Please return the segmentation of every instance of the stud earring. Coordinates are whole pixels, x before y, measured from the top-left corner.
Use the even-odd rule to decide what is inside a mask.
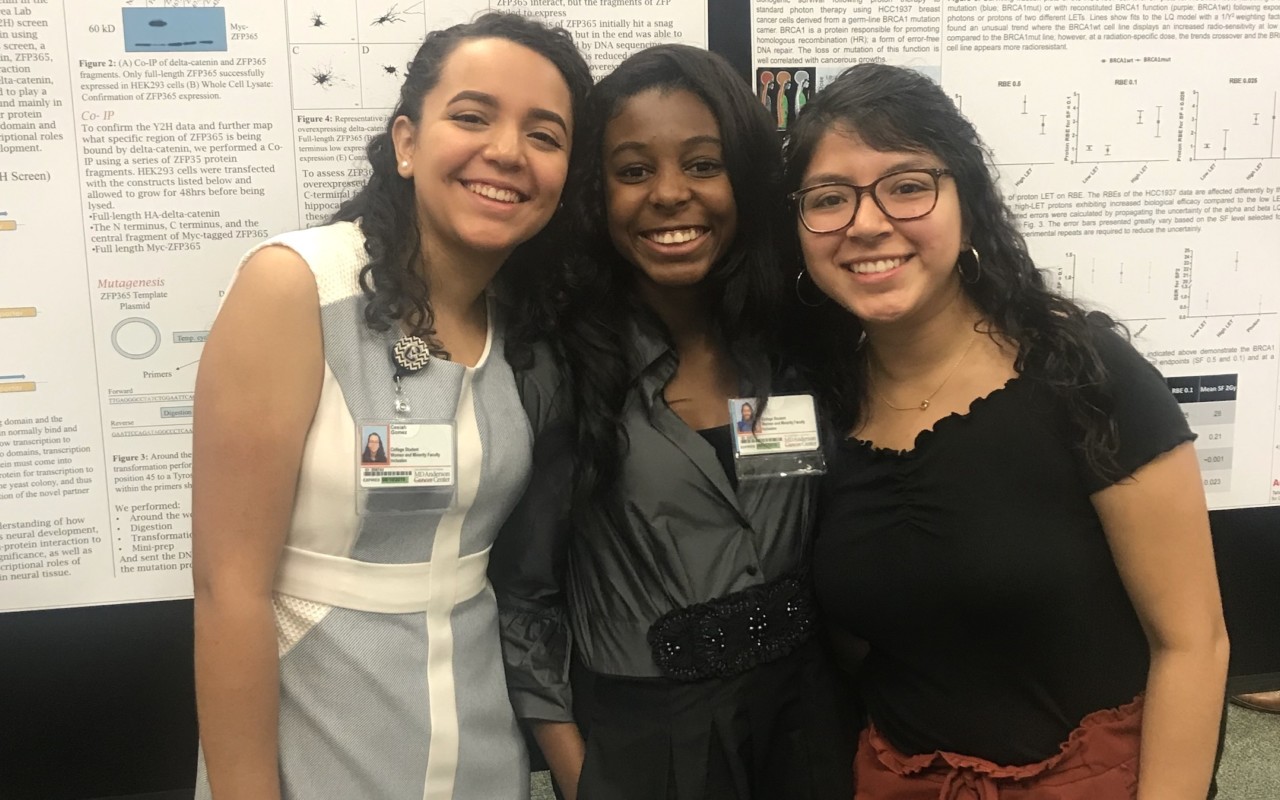
[[[404,160],[400,162],[400,166],[403,168],[408,168],[410,163],[406,160]]]

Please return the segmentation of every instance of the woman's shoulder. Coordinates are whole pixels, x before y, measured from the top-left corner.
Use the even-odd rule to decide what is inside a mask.
[[[363,255],[364,249],[364,236],[357,222],[340,221],[324,225],[279,233],[259,243],[246,254],[246,258],[263,249],[274,246],[285,247],[298,253],[307,262],[321,262],[333,258],[345,258],[353,250]]]
[[[274,246],[268,240],[248,253],[237,267],[231,286],[224,296],[224,306],[231,302],[260,306],[262,311],[269,313],[272,304],[293,302],[306,300],[313,304],[316,291],[316,280],[304,257],[289,247]]]
[[[1163,377],[1155,366],[1143,356],[1125,328],[1112,322],[1107,318],[1092,314],[1087,319],[1088,339],[1094,350],[1098,361],[1105,371],[1110,382],[1123,384],[1128,381],[1156,378],[1163,384]]]
[[[281,266],[286,263],[301,264],[311,273],[318,291],[321,305],[326,305],[346,298],[364,296],[359,284],[359,272],[369,262],[364,247],[364,236],[356,222],[337,222],[331,224],[283,233],[265,240],[246,253],[237,269],[237,274],[252,262],[265,262]]]
[[[1070,323],[1059,326],[1053,334],[1043,331],[1034,340],[1025,363],[1021,370],[1024,376],[1033,378],[1046,377],[1041,373],[1054,372],[1058,381],[1069,381],[1099,370],[1107,375],[1130,373],[1136,369],[1146,371],[1154,369],[1133,344],[1126,328],[1105,314],[1093,311]],[[1049,364],[1057,363],[1057,368],[1051,370]]]

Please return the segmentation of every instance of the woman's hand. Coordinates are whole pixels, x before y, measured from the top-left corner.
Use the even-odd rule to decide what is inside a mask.
[[[547,761],[559,790],[566,800],[576,800],[579,781],[585,756],[585,744],[577,725],[571,722],[556,722],[542,721],[533,723],[534,735]]]

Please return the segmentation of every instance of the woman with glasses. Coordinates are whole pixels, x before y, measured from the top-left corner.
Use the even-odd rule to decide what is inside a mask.
[[[937,85],[912,70],[864,64],[847,71],[815,97],[790,133],[786,171],[804,263],[796,287],[811,305],[813,376],[840,437],[829,463],[814,560],[815,588],[827,625],[870,644],[857,686],[869,718],[856,757],[857,798],[1001,797],[1005,799],[1204,798],[1211,783],[1228,652],[1193,437],[1160,374],[1138,354],[1110,319],[1084,310],[1046,287],[997,189],[976,132]]]

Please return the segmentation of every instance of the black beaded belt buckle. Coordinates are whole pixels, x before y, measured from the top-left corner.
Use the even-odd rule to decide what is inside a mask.
[[[667,612],[652,624],[647,635],[654,661],[665,676],[679,681],[696,681],[734,676],[759,665],[777,660],[789,654],[810,637],[814,630],[815,610],[808,583],[800,576],[794,574],[710,601]]]

